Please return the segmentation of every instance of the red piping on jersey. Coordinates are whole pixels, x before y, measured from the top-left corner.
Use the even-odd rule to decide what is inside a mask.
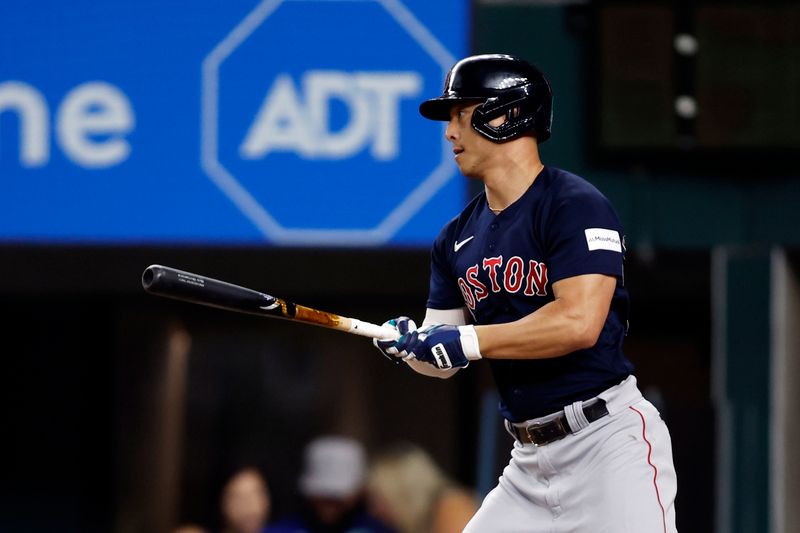
[[[646,427],[645,419],[642,413],[638,410],[631,406],[628,407],[638,414],[642,421],[642,436],[648,446],[648,455],[647,460],[649,465],[653,468],[654,474],[653,481],[659,506],[660,506],[662,514],[663,531],[666,533],[667,530],[666,525],[666,521],[665,510],[662,503],[657,482],[658,468],[651,462],[652,446],[645,433]]]

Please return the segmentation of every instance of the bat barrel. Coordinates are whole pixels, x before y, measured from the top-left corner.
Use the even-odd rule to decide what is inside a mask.
[[[151,265],[144,270],[141,282],[145,291],[157,295],[208,306],[246,313],[276,315],[275,298],[251,289],[191,273],[160,265]]]
[[[142,286],[148,293],[193,303],[237,312],[298,321],[339,330],[359,335],[384,339],[398,337],[396,330],[322,311],[290,302],[244,287],[222,281],[160,265],[151,265],[144,270],[141,280]]]

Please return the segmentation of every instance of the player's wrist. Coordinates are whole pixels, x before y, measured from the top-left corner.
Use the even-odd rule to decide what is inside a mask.
[[[478,336],[474,326],[472,325],[458,326],[462,350],[465,356],[469,361],[478,360],[482,358]]]

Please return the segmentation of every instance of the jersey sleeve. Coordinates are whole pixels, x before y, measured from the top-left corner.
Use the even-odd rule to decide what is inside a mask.
[[[567,278],[587,274],[603,274],[621,277],[623,273],[623,230],[617,215],[608,199],[595,189],[582,188],[578,191],[572,191],[564,194],[554,207],[547,225],[548,277],[551,283]]]
[[[457,280],[453,273],[448,257],[449,241],[447,237],[449,224],[441,232],[433,244],[431,255],[431,271],[427,309],[452,309],[464,306],[464,301],[459,288]]]

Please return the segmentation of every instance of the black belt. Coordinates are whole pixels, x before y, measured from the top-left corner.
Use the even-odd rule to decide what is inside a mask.
[[[508,427],[518,441],[528,444],[532,443],[538,446],[542,446],[561,439],[572,432],[565,414],[561,413],[558,417],[543,423],[523,424],[517,425],[509,422]],[[583,412],[589,424],[609,414],[604,400],[600,399],[583,406]]]

